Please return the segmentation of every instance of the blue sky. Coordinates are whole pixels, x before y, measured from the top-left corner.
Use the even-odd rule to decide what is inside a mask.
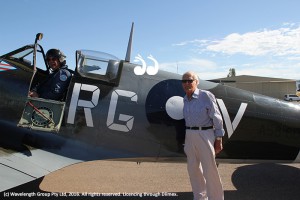
[[[44,38],[40,43],[46,51],[51,48],[60,48],[67,56],[67,63],[73,70],[75,66],[75,51],[81,49],[95,50],[109,53],[121,59],[125,57],[131,23],[135,22],[132,59],[139,54],[148,62],[147,56],[151,55],[160,63],[160,69],[180,74],[190,70],[196,71],[202,79],[209,79],[226,77],[230,68],[235,68],[237,75],[248,75],[295,79],[300,79],[298,71],[300,67],[300,0],[253,0],[249,1],[229,0],[130,0],[0,0],[1,6],[0,15],[1,19],[0,50],[1,55],[27,44],[33,43],[37,32],[44,32]]]

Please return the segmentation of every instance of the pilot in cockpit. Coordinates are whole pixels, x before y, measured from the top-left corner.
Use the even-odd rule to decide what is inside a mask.
[[[30,91],[28,95],[28,96],[33,97],[43,98],[46,99],[59,100],[59,101],[63,100],[67,91],[71,78],[72,75],[68,69],[68,67],[66,64],[66,57],[63,52],[58,49],[49,49],[46,54],[46,58],[47,62],[51,69],[50,68],[50,73],[46,80],[41,83],[34,86],[33,87]]]

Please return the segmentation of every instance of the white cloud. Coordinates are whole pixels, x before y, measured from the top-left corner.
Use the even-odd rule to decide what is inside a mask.
[[[295,79],[299,79],[299,73],[297,73],[300,66],[300,24],[290,23],[284,23],[281,28],[265,29],[239,34],[241,33],[232,33],[220,39],[211,40],[197,39],[180,43],[173,45],[184,45],[192,50],[192,52],[197,51],[199,56],[199,52],[204,59],[197,61],[206,61],[202,63],[194,61],[197,59],[188,60],[192,63],[186,61],[181,64],[191,64],[185,66],[204,66],[205,70],[197,68],[197,72],[202,73],[207,77],[206,79],[218,78],[227,76],[229,68],[235,68],[237,75],[245,75],[262,76]],[[193,62],[196,65],[192,65]]]
[[[232,33],[228,35],[222,39],[217,40],[213,40],[197,39],[189,41],[185,41],[174,45],[179,46],[189,45],[191,44],[198,47],[198,52],[206,51],[231,55],[237,54],[241,54],[253,56],[263,56],[269,54],[275,56],[300,55],[300,26],[290,23],[286,23],[283,27],[276,29],[265,29],[257,31],[242,34],[238,33]]]
[[[185,41],[171,45],[174,46],[184,46],[190,44],[197,44],[201,46],[206,46],[204,45],[210,42],[209,40],[205,40],[201,39],[202,40],[196,39],[194,40],[189,41]]]
[[[214,52],[218,52],[231,55],[240,53],[242,54],[254,56],[261,56],[265,55],[270,54],[274,56],[299,55],[300,53],[300,27],[289,27],[287,28],[280,28],[276,30],[267,30],[245,33],[243,34],[233,33],[227,36],[223,39],[219,41],[213,41],[208,45],[206,46],[206,50]]]

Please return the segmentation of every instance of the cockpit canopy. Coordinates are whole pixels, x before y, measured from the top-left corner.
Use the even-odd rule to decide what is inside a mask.
[[[105,82],[117,84],[120,71],[120,60],[116,57],[112,55],[106,53],[94,51],[86,50],[80,50],[76,51],[76,70],[79,75],[83,77],[99,80],[105,81]]]

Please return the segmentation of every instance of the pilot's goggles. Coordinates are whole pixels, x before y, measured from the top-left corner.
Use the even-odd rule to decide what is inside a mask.
[[[48,61],[46,62],[55,61],[59,59],[55,57],[49,57],[46,59]]]

